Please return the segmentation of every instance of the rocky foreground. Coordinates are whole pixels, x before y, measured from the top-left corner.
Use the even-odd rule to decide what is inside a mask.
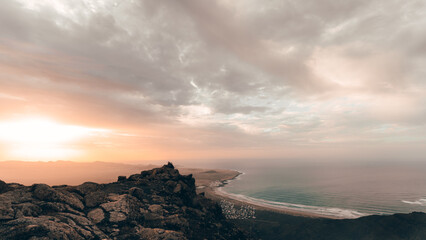
[[[160,168],[156,168],[126,177],[119,177],[117,182],[106,184],[100,184],[88,182],[78,186],[50,186],[43,184],[35,184],[31,186],[25,186],[13,183],[9,184],[0,181],[0,239],[29,239],[33,240],[60,239],[225,239],[246,239],[243,233],[226,220],[217,204],[201,195],[197,195],[192,175],[184,176],[170,163]]]

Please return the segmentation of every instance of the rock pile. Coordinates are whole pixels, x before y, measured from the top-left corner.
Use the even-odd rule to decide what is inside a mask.
[[[117,182],[106,184],[100,184],[88,182],[78,186],[57,186],[51,187],[44,184],[35,184],[31,186],[25,186],[18,184],[7,184],[0,180],[0,239],[29,239],[33,240],[60,239],[225,239],[246,239],[243,233],[227,221],[222,214],[220,206],[203,196],[196,194],[194,178],[190,175],[182,177],[170,162],[162,167],[132,175],[128,177],[120,176]]]

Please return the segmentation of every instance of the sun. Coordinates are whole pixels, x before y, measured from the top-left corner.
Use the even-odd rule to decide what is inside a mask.
[[[62,160],[77,156],[83,152],[81,150],[72,145],[82,139],[105,130],[100,129],[96,129],[79,126],[62,124],[46,118],[26,118],[17,120],[0,122],[0,141],[6,145],[7,152],[9,157],[19,160]]]

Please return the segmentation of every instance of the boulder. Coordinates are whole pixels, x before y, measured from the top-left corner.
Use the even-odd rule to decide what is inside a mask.
[[[161,206],[157,204],[153,204],[155,205],[150,205],[148,208],[148,210],[152,212],[152,213],[161,214],[162,214],[164,210],[163,210],[162,206]]]
[[[130,195],[135,197],[140,200],[143,200],[146,195],[144,191],[145,190],[141,190],[143,189],[136,187],[132,187],[134,188],[129,189],[129,193]]]
[[[34,197],[38,199],[43,201],[54,202],[60,202],[65,203],[76,209],[81,210],[85,207],[84,206],[82,202],[75,196],[72,193],[64,191],[63,192],[56,190],[45,184],[36,184],[32,186],[32,189]]]
[[[82,195],[85,195],[90,193],[95,192],[101,189],[102,188],[100,184],[95,183],[91,182],[86,182],[74,188]]]
[[[16,214],[17,215],[24,217],[25,216],[35,217],[39,216],[42,212],[42,209],[37,205],[29,202],[25,202],[23,203],[15,204],[14,207]]]
[[[9,187],[4,181],[0,180],[0,194],[8,191],[9,189]]]
[[[110,218],[109,216],[109,221],[113,223],[121,222],[127,220],[128,216],[128,215],[122,212],[118,211],[111,211],[110,213],[109,211]]]
[[[106,203],[101,204],[100,207],[108,213],[110,222],[120,222],[125,221],[131,219],[135,219],[141,216],[140,212],[141,204],[139,200],[134,197],[127,194],[122,194],[124,195],[113,196],[114,201]]]
[[[81,226],[88,226],[92,225],[92,223],[86,216],[82,216],[70,213],[59,213],[58,216],[62,216],[72,220],[76,223]]]
[[[125,181],[127,179],[126,176],[118,176],[118,181],[117,179],[118,182]]]
[[[103,191],[94,191],[96,192],[92,192],[85,195],[84,200],[86,207],[91,208],[96,207],[103,203],[107,201],[107,194]]]
[[[93,223],[97,224],[104,220],[105,219],[105,215],[103,210],[101,208],[97,208],[91,211],[87,214],[88,217]]]

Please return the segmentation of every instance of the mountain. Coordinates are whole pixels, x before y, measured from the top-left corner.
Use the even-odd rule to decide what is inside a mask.
[[[218,204],[196,193],[195,181],[192,175],[184,176],[170,163],[160,168],[156,168],[126,177],[121,175],[116,182],[102,184],[87,182],[77,186],[51,186],[44,184],[35,184],[28,186],[0,181],[0,239],[29,239],[33,240],[60,239],[247,239],[246,234],[225,219]]]
[[[162,165],[143,165],[139,164],[137,165],[121,163],[105,162],[98,161],[94,162],[53,161],[45,162],[11,161],[0,161],[0,178],[6,182],[18,182],[25,185],[30,185],[41,182],[50,185],[60,185],[64,184],[71,185],[78,185],[84,182],[89,181],[100,183],[107,183],[116,180],[116,177],[120,175],[128,175],[161,166]]]

